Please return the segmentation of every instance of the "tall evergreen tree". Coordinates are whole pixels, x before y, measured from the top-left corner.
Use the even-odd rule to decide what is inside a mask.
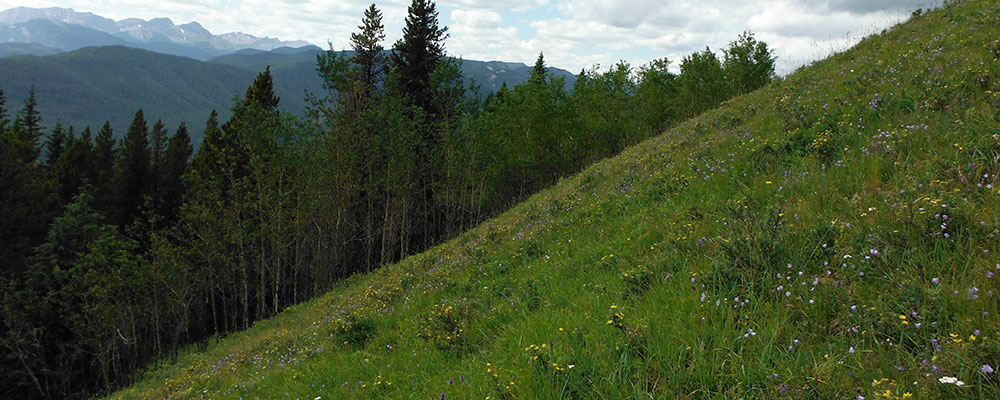
[[[81,137],[77,138],[70,136],[65,150],[51,168],[50,174],[53,178],[61,204],[68,204],[73,198],[79,194],[80,187],[85,183],[91,183],[95,181],[94,154],[89,126],[84,131]]]
[[[113,221],[121,227],[129,226],[139,214],[144,202],[144,198],[148,193],[151,160],[148,129],[142,110],[140,108],[136,113],[127,133],[122,139],[116,169],[116,183],[118,191],[117,201],[118,205],[117,216]]]
[[[259,73],[253,84],[247,89],[243,104],[246,106],[254,103],[265,109],[272,110],[276,110],[279,102],[280,98],[275,96],[274,92],[273,79],[270,72],[270,68],[268,65],[264,71]]]
[[[44,237],[49,220],[48,191],[47,181],[43,170],[35,161],[39,151],[37,143],[22,140],[21,127],[0,131],[0,188],[0,228],[0,261],[0,274],[6,277],[19,275],[27,265],[26,261],[32,250]]]
[[[150,146],[150,159],[149,174],[150,180],[148,190],[157,211],[159,210],[159,204],[163,194],[161,185],[163,182],[162,176],[164,167],[167,148],[168,132],[162,121],[159,118],[154,124],[149,136]]]
[[[1,87],[0,90],[0,133],[6,130],[7,126],[10,122],[8,116],[6,108],[6,98]]]
[[[411,105],[415,105],[431,116],[439,114],[433,107],[433,89],[431,85],[431,75],[438,67],[445,55],[444,42],[448,36],[446,27],[439,27],[438,14],[434,2],[427,0],[412,0],[405,22],[402,38],[395,43],[391,59],[393,67],[399,78],[401,89]]]
[[[544,85],[547,71],[545,64],[544,59],[543,53],[540,52],[535,64],[532,69],[529,81],[536,85]]]
[[[41,118],[39,110],[37,108],[37,101],[35,95],[34,86],[32,86],[29,92],[29,96],[25,101],[23,108],[15,121],[15,125],[21,128],[17,130],[21,140],[33,146],[37,145],[42,133]],[[38,158],[40,152],[35,151],[32,155],[31,162]]]
[[[109,122],[106,122],[98,133],[94,141],[93,162],[92,162],[94,170],[93,175],[93,207],[110,221],[112,220],[112,213],[116,208],[115,199],[118,191],[114,189],[115,163],[116,159],[114,133]]]
[[[193,150],[188,131],[183,121],[178,127],[175,133],[169,140],[166,149],[163,165],[159,173],[161,197],[159,204],[158,214],[162,217],[165,226],[171,226],[177,219],[179,210],[183,200],[184,188],[182,178],[184,174]]]
[[[51,133],[47,138],[45,144],[46,160],[46,164],[51,167],[57,162],[66,148],[68,143],[71,139],[63,128],[61,122],[57,121],[57,122]]]
[[[365,97],[369,97],[378,85],[385,73],[386,63],[386,57],[383,52],[384,48],[381,43],[385,39],[384,27],[382,23],[382,15],[373,2],[365,12],[362,24],[358,27],[360,31],[351,35],[351,45],[355,53],[351,61],[360,68],[359,75],[359,80],[362,84]]]

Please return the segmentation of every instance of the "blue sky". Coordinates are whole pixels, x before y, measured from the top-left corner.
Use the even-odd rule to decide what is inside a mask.
[[[654,1],[644,0],[450,0],[437,2],[442,24],[447,25],[451,36],[446,43],[448,54],[469,59],[533,63],[539,52],[544,52],[547,64],[574,72],[596,66],[607,67],[623,59],[636,67],[656,58],[668,57],[676,65],[684,55],[709,47],[717,53],[744,31],[749,30],[776,51],[779,73],[789,72],[799,66],[849,47],[868,34],[879,31],[903,20],[915,9],[937,6],[941,0],[777,0],[765,1],[731,0],[703,1],[677,0]],[[336,49],[346,48],[349,34],[357,30],[364,9],[372,2],[352,0],[156,0],[0,0],[0,10],[18,6],[35,7],[55,6],[90,12],[113,19],[168,17],[178,24],[195,21],[217,34],[237,31],[287,40],[306,40],[325,48],[330,41]],[[384,13],[388,48],[400,35],[409,0],[388,0],[375,3]]]

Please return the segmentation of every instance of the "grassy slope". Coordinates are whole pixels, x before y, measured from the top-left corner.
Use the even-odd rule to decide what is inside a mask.
[[[1000,191],[997,185],[1000,121],[1000,5],[991,1],[967,1],[924,15],[790,76],[785,81],[740,98],[598,164],[447,243],[371,274],[352,278],[332,292],[148,374],[144,380],[112,397],[299,398],[450,398],[807,398],[903,398],[1000,398],[997,375],[980,372],[984,363],[1000,369],[1000,328],[997,303],[999,264]],[[940,376],[960,377],[964,387],[938,382]]]

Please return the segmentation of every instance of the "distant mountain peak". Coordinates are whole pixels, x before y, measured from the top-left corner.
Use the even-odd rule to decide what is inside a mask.
[[[193,51],[210,55],[223,54],[246,48],[266,50],[282,47],[301,47],[311,44],[304,41],[283,41],[276,38],[256,36],[241,32],[236,32],[219,35],[215,35],[199,23],[194,21],[179,25],[175,24],[171,18],[159,17],[146,20],[139,18],[127,18],[116,21],[88,12],[78,12],[70,8],[49,7],[44,8],[17,7],[0,12],[0,23],[11,26],[41,19],[62,23],[77,25],[108,34],[123,40],[139,44],[155,44],[154,50],[165,51],[164,44],[173,44],[190,47]],[[29,34],[18,34],[6,33],[0,28],[0,42],[15,42],[36,43],[52,46],[56,44],[41,38],[34,38]],[[89,45],[85,40],[77,40],[68,45],[56,46],[64,50],[72,50]],[[97,45],[110,44],[106,41]]]

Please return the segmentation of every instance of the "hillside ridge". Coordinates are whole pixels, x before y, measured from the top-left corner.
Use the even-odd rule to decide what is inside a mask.
[[[367,275],[356,275],[322,296],[147,373],[143,380],[110,396],[116,398],[710,398],[1000,398],[1000,323],[998,319],[1000,199],[1000,39],[1000,4],[970,0],[915,14],[910,20],[750,94],[742,96],[596,164],[448,242]]]

